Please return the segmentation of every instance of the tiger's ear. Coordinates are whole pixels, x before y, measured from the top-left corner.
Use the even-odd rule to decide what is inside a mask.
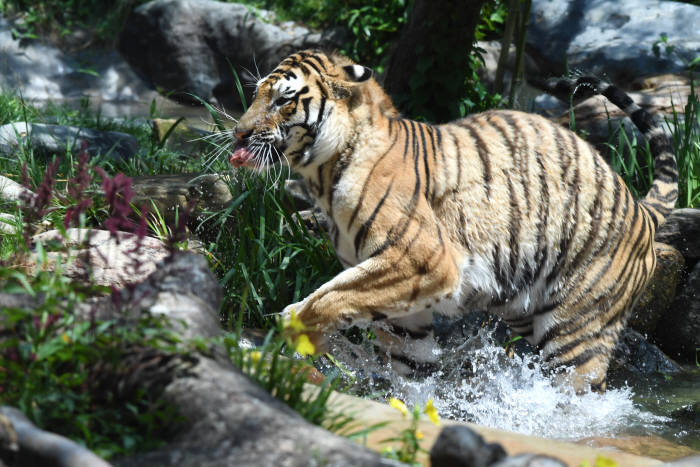
[[[343,67],[349,81],[358,83],[366,81],[371,78],[373,74],[373,70],[370,69],[361,65],[354,64],[352,65],[348,65]]]
[[[334,79],[329,82],[333,95],[337,99],[344,99],[351,96],[358,85],[370,79],[374,72],[370,69],[360,65],[353,64],[341,67],[346,75],[341,79]]]

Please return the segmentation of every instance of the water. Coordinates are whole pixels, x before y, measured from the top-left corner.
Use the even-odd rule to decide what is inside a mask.
[[[408,379],[395,374],[388,365],[377,363],[377,357],[368,346],[350,344],[342,338],[335,338],[334,356],[358,377],[354,387],[366,396],[382,399],[396,397],[410,404],[422,404],[433,398],[436,407],[443,418],[467,421],[494,428],[547,438],[571,441],[625,437],[662,437],[674,443],[700,449],[700,427],[684,424],[671,415],[681,407],[697,400],[700,393],[700,375],[689,375],[668,380],[664,378],[638,378],[632,381],[612,379],[611,387],[604,394],[590,393],[576,395],[567,384],[559,383],[561,376],[548,376],[538,356],[531,354],[514,355],[510,358],[488,328],[483,328],[475,335],[457,346],[440,349],[441,371],[424,378]],[[689,454],[686,448],[676,457]]]

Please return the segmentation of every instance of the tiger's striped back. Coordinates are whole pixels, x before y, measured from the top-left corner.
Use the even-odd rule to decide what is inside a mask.
[[[433,125],[401,117],[369,71],[341,56],[306,50],[291,56],[257,85],[257,97],[237,125],[238,142],[230,160],[236,165],[259,165],[262,154],[277,154],[276,162],[286,163],[304,178],[318,204],[333,221],[330,235],[339,258],[347,269],[299,303],[288,306],[284,313],[298,312],[316,346],[322,346],[329,331],[354,324],[371,323],[377,327],[377,344],[402,371],[428,368],[438,360],[431,348],[433,313],[456,315],[474,309],[489,309],[539,348],[551,366],[571,365],[576,368],[573,383],[578,391],[588,386],[603,388],[609,359],[630,308],[644,288],[654,269],[653,234],[675,202],[675,164],[667,138],[651,118],[616,88],[589,78],[557,85],[600,92],[632,114],[633,120],[649,138],[657,162],[655,186],[641,203],[635,201],[621,179],[593,148],[572,132],[536,115],[506,110],[489,111],[443,125]]]

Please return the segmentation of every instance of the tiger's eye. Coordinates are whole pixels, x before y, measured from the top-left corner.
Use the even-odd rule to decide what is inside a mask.
[[[282,106],[291,100],[290,98],[284,97],[278,97],[274,102],[275,105],[279,107],[280,106]]]

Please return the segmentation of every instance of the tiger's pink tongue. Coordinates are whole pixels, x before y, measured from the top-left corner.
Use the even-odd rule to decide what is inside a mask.
[[[253,158],[253,155],[246,147],[242,146],[240,147],[236,147],[234,151],[229,158],[229,162],[235,167],[238,168],[244,166]]]

